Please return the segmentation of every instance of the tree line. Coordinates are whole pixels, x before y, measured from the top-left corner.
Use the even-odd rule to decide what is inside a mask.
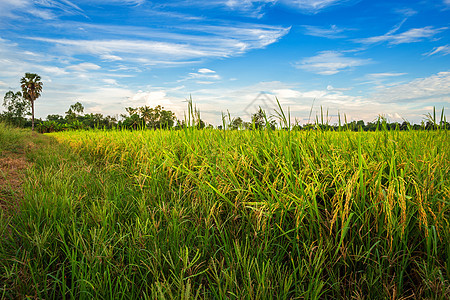
[[[75,129],[111,129],[115,128],[135,130],[140,129],[180,129],[188,127],[202,128],[215,128],[200,118],[200,112],[193,104],[192,98],[188,99],[188,112],[183,120],[176,119],[175,113],[159,105],[155,107],[144,106],[135,108],[129,107],[125,108],[126,114],[121,114],[120,118],[112,116],[95,113],[84,114],[84,107],[79,101],[69,107],[64,116],[56,114],[48,115],[45,120],[34,118],[34,101],[40,97],[43,86],[40,75],[27,73],[20,80],[22,91],[9,91],[4,95],[3,104],[6,110],[0,114],[0,122],[19,127],[30,127],[34,130],[36,121],[37,131],[43,133]],[[420,124],[412,124],[406,121],[401,123],[388,121],[385,117],[379,116],[375,121],[366,123],[362,120],[349,122],[345,120],[342,125],[339,117],[339,124],[330,125],[328,121],[324,122],[323,113],[319,121],[317,116],[315,122],[302,125],[296,121],[293,125],[289,124],[279,104],[280,112],[268,117],[264,110],[260,108],[251,116],[251,122],[246,122],[240,117],[231,118],[230,113],[222,115],[222,125],[217,126],[218,129],[237,130],[252,130],[273,129],[277,127],[277,118],[282,129],[291,130],[339,130],[343,129],[355,131],[374,131],[383,129],[392,130],[432,130],[440,128],[450,128],[450,124],[446,121],[443,108],[440,120],[438,123],[435,108],[432,113],[428,113]]]

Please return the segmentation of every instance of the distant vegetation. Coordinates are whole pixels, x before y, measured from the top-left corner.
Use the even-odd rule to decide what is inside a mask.
[[[65,115],[51,114],[45,120],[37,119],[37,130],[42,133],[58,132],[73,129],[127,129],[131,130],[142,129],[181,129],[187,127],[195,127],[199,129],[215,127],[200,118],[200,111],[193,105],[192,98],[188,99],[187,115],[181,120],[177,119],[174,113],[159,105],[155,107],[144,106],[135,108],[129,107],[125,108],[126,114],[122,114],[118,117],[108,116],[98,113],[84,114],[84,106],[79,102],[71,105]],[[322,107],[320,116],[316,116],[312,121],[302,125],[296,120],[291,125],[288,116],[282,115],[282,109],[278,101],[279,109],[274,115],[267,116],[265,111],[260,108],[251,115],[251,120],[247,123],[240,117],[232,117],[228,114],[223,114],[221,125],[217,126],[218,129],[238,130],[275,129],[277,126],[282,129],[297,130],[332,130],[336,131],[344,129],[355,131],[375,131],[383,129],[414,130],[432,130],[440,128],[450,128],[450,124],[446,121],[443,108],[441,113],[439,121],[435,112],[426,114],[421,124],[412,124],[405,120],[401,123],[388,121],[386,117],[380,116],[374,121],[366,123],[362,120],[347,122],[345,115],[338,116],[338,124],[330,124],[328,113],[324,114]],[[19,127],[34,127],[34,101],[39,97],[42,90],[41,78],[36,74],[26,73],[21,80],[22,92],[8,91],[4,97],[3,106],[7,110],[0,114],[0,122]],[[31,121],[26,117],[32,116]]]
[[[120,118],[98,113],[84,114],[84,106],[79,102],[74,103],[64,115],[52,114],[47,116],[46,120],[36,119],[38,132],[46,133],[69,130],[90,129],[127,129],[131,130],[142,129],[180,129],[191,126],[201,129],[214,127],[201,119],[198,109],[189,114],[192,119],[178,120],[173,112],[159,105],[153,108],[148,106],[134,108],[130,107],[125,108],[126,114],[121,114]],[[365,123],[363,120],[347,122],[343,119],[341,124],[331,124],[322,120],[318,117],[312,122],[302,125],[296,122],[290,126],[290,130],[339,130],[343,129],[355,131],[374,131],[379,130],[383,127],[387,129],[410,130],[432,130],[442,127],[450,128],[450,124],[446,121],[442,111],[441,118],[438,122],[435,112],[425,115],[421,124],[412,124],[406,121],[401,123],[395,122],[388,122],[387,118],[380,116],[372,122]],[[8,91],[4,97],[3,105],[7,110],[0,114],[0,122],[19,127],[32,127],[32,121],[28,119],[30,107],[30,102],[25,99],[20,92]],[[278,125],[281,129],[289,127],[283,122],[277,122],[279,116],[266,116],[264,110],[260,109],[251,116],[251,122],[246,122],[240,117],[232,118],[228,115],[223,115],[223,123],[215,128],[222,129],[235,130],[275,129]]]

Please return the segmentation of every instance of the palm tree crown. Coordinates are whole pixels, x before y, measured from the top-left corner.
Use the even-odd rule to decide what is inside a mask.
[[[32,110],[32,130],[34,130],[34,101],[38,98],[40,97],[42,90],[43,83],[41,82],[41,78],[39,75],[32,73],[25,73],[25,76],[21,78],[21,84],[23,95],[23,97],[31,102]]]

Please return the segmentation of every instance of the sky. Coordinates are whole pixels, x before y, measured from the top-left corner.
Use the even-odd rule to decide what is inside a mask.
[[[85,112],[116,116],[125,113],[125,107],[154,106],[160,105],[175,112],[180,120],[187,109],[186,99],[192,98],[205,121],[214,125],[221,124],[222,113],[247,120],[260,106],[272,115],[278,101],[291,118],[304,125],[322,110],[328,112],[330,123],[336,123],[338,113],[350,120],[372,121],[382,114],[391,121],[419,123],[435,106],[438,111],[450,108],[450,0],[265,0],[261,1],[245,0],[185,0],[163,1],[128,0],[0,0],[0,96],[11,90],[20,91],[20,79],[27,72],[36,73],[42,77],[43,92],[35,104],[36,116],[43,118],[50,114],[64,114],[74,102],[82,102]]]

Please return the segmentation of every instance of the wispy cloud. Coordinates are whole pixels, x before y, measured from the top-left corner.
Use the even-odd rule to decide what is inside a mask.
[[[106,84],[115,86],[119,84],[118,83],[116,79],[109,78],[105,78],[104,80],[103,78],[103,82],[107,83]]]
[[[211,84],[216,82],[221,79],[220,75],[217,74],[216,71],[206,68],[201,68],[196,72],[192,72],[188,74],[188,76],[183,79],[182,79],[177,82],[181,82],[189,80],[196,80],[196,83],[201,84]]]
[[[256,7],[254,6],[260,7],[261,5],[274,4],[278,1],[276,0],[220,0],[216,2],[220,2],[223,3],[227,6],[231,8],[246,9],[250,9]]]
[[[401,15],[402,15],[407,18],[415,15],[418,13],[417,11],[410,8],[405,8],[401,9],[396,9],[395,11]]]
[[[115,55],[107,54],[103,54],[105,55],[101,55],[101,59],[105,61],[119,61],[124,60],[120,57]]]
[[[54,45],[54,51],[68,55],[88,54],[107,61],[125,61],[150,65],[169,65],[201,60],[208,58],[215,58],[228,57],[242,54],[254,49],[260,49],[276,42],[289,32],[290,28],[252,24],[244,24],[234,25],[228,24],[223,26],[215,25],[196,25],[184,26],[182,29],[191,33],[188,33],[175,32],[158,30],[138,28],[137,32],[123,28],[118,29],[116,35],[108,33],[114,29],[108,29],[108,26],[102,26],[107,33],[114,38],[108,39],[68,39],[29,37],[29,39],[47,44]],[[127,40],[121,37],[127,35]]]
[[[357,81],[364,80],[357,85],[373,85],[376,91],[377,90],[383,89],[389,86],[393,86],[398,85],[404,83],[404,81],[399,81],[395,79],[403,76],[408,74],[407,73],[393,72],[382,72],[380,73],[369,73],[362,77],[357,79]]]
[[[119,5],[129,5],[138,6],[143,4],[148,1],[144,0],[83,0],[79,2],[94,3],[101,4],[105,4],[112,5],[110,4]]]
[[[10,1],[0,1],[0,16],[4,16],[8,17],[17,18],[24,15],[32,15],[38,18],[46,20],[56,19],[60,14],[69,14],[71,15],[76,14],[85,15],[82,9],[77,5],[70,1],[66,0],[49,0],[43,1],[21,0],[12,0]]]
[[[196,57],[215,56],[225,55],[222,50],[211,51],[209,53],[198,47],[197,48],[193,48],[188,45],[179,44],[154,41],[134,40],[78,40],[62,39],[40,38],[34,38],[30,37],[29,39],[54,44],[65,47],[64,51],[68,53],[77,54],[88,54],[97,55],[101,57],[109,56],[114,53],[142,54],[147,53],[150,57],[154,55],[156,57],[170,57],[174,59],[188,59]]]
[[[292,6],[301,10],[308,13],[312,13],[314,14],[319,12],[324,9],[329,7],[346,3],[358,2],[359,1],[341,0],[281,0],[278,2],[288,5]]]
[[[198,79],[218,80],[222,78],[214,71],[206,68],[201,68],[203,69],[199,69],[197,72],[189,73],[189,77],[191,78]]]
[[[172,1],[166,4],[168,6],[195,6],[205,8],[214,8],[219,7],[241,13],[248,17],[259,18],[263,17],[268,9],[269,9],[276,5],[281,5],[288,6],[308,14],[315,14],[329,7],[344,4],[359,2],[359,0],[212,0],[208,1],[198,0],[180,0],[176,1]]]
[[[56,19],[62,15],[81,15],[88,18],[83,9],[72,1],[66,0],[41,0],[37,1],[29,0],[10,0],[8,1],[0,1],[0,16],[5,16],[15,18],[22,16],[30,15],[45,20],[49,20]],[[119,5],[138,6],[145,3],[146,0],[90,0],[79,0],[77,3],[93,5],[91,4],[100,5]]]
[[[346,36],[341,33],[347,31],[347,29],[341,28],[335,25],[331,25],[328,27],[322,27],[316,26],[304,25],[303,27],[305,30],[305,34],[308,35],[312,36],[323,37],[332,39],[339,38],[343,38]]]
[[[388,72],[384,73],[372,73],[367,75],[368,77],[373,78],[389,78],[401,76],[408,74],[406,73],[393,73]]]
[[[174,1],[168,1],[163,5],[166,7],[197,7],[203,9],[220,9],[234,12],[243,16],[253,18],[260,18],[264,16],[267,9],[279,2],[278,0],[211,0],[207,1],[199,0],[178,0]]]
[[[371,62],[369,59],[364,59],[353,57],[349,57],[344,55],[344,53],[335,51],[322,51],[317,55],[312,57],[306,58],[295,64],[295,67],[311,72],[322,75],[333,75],[345,70],[360,66],[365,65]]]
[[[445,56],[446,55],[450,54],[450,46],[448,45],[443,45],[445,46],[441,46],[433,48],[430,52],[424,54],[422,55],[429,56],[435,55],[437,54]]]
[[[441,73],[424,78],[418,78],[407,83],[398,85],[384,89],[374,94],[371,98],[375,101],[382,103],[387,102],[396,103],[394,102],[417,101],[423,101],[428,99],[428,101],[439,99],[441,101],[446,101],[450,100],[450,72],[439,72]]]
[[[198,73],[203,74],[214,74],[217,72],[207,68],[202,68],[198,70]]]
[[[271,6],[277,2],[277,0],[241,0],[226,0],[225,3],[227,7],[231,9],[236,10],[236,9],[246,13],[248,17],[249,16],[253,17],[260,18],[264,16],[264,9]]]
[[[15,10],[21,10],[27,7],[32,8],[34,7],[33,3],[29,0],[13,0],[9,1],[0,1],[0,16],[5,17],[15,17],[13,13],[11,13]]]
[[[91,63],[84,62],[86,63],[82,63],[75,65],[74,65],[67,67],[67,69],[75,71],[79,71],[83,72],[97,70],[101,69],[102,68],[98,65]]]
[[[399,28],[397,27],[387,33],[383,35],[366,38],[360,39],[356,41],[365,44],[370,44],[381,43],[386,42],[392,45],[396,45],[398,44],[419,42],[428,39],[433,38],[437,34],[447,29],[447,27],[435,28],[432,26],[428,26],[421,28],[414,28],[401,33],[396,34]]]

